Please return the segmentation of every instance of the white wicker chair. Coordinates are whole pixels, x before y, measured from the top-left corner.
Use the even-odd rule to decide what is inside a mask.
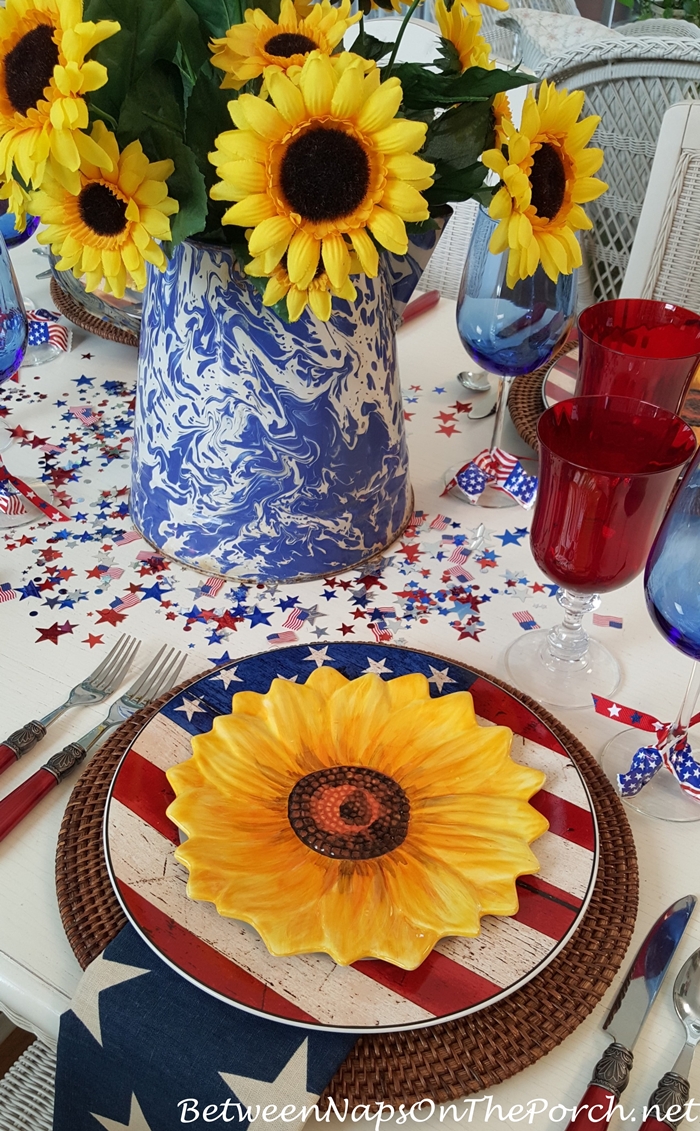
[[[582,246],[594,297],[597,301],[617,297],[626,271],[649,179],[662,119],[669,106],[680,101],[700,99],[700,40],[692,37],[669,38],[633,36],[621,41],[600,41],[550,60],[546,76],[560,87],[582,89],[586,94],[586,112],[600,115],[602,120],[593,141],[605,150],[605,160],[600,175],[609,185],[609,191],[586,207],[594,226],[591,232],[583,233]]]
[[[56,1060],[53,1052],[37,1040],[28,1048],[0,1080],[0,1131],[52,1131],[53,1123],[54,1095]]]
[[[651,36],[691,38],[700,38],[700,27],[685,20],[658,18],[653,18],[646,20],[633,20],[627,23],[616,26],[615,31],[627,37],[647,37]]]
[[[491,45],[494,57],[505,63],[518,63],[518,33],[515,25],[508,25],[507,21],[503,22],[503,13],[482,4],[481,10],[482,18],[482,34]],[[581,15],[574,0],[529,0],[522,2],[511,0],[510,9],[527,8],[570,15]]]
[[[670,108],[664,117],[638,228],[621,292],[621,297],[640,297],[672,302],[700,312],[700,103],[685,102]]]

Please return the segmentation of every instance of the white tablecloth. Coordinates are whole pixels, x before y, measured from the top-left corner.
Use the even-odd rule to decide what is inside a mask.
[[[463,407],[471,398],[455,378],[467,362],[455,328],[454,303],[445,301],[398,333],[416,509],[426,514],[418,535],[390,548],[379,566],[334,580],[259,589],[230,584],[211,596],[203,577],[171,563],[153,561],[143,540],[119,542],[130,531],[127,504],[130,408],[135,378],[136,351],[74,331],[73,352],[43,368],[23,368],[19,382],[0,387],[0,428],[13,430],[13,443],[3,456],[9,469],[22,477],[49,477],[62,493],[72,521],[0,531],[0,584],[10,583],[14,598],[0,604],[0,737],[57,705],[125,629],[144,640],[138,666],[144,666],[161,642],[175,644],[188,653],[186,674],[195,674],[227,654],[234,657],[270,647],[267,637],[282,630],[293,606],[314,610],[296,636],[314,648],[341,639],[374,641],[372,610],[392,608],[388,621],[394,641],[471,663],[504,678],[503,650],[521,630],[512,613],[526,609],[545,628],[557,622],[559,608],[530,556],[527,535],[530,519],[520,508],[486,511],[440,495],[445,470],[486,446],[493,421],[469,422]],[[0,846],[0,1008],[48,1042],[56,1040],[59,1013],[67,1007],[81,973],[61,927],[54,884],[54,855],[59,826],[74,780],[64,781]],[[624,666],[619,700],[669,720],[676,713],[690,664],[662,640],[646,615],[640,578],[624,589],[605,597],[600,611],[623,617],[624,629],[597,629]],[[536,1098],[571,1106],[581,1095],[607,1040],[599,1028],[620,977],[602,1003],[561,1047],[491,1092],[505,1119],[495,1109],[488,1123],[516,1127],[507,1111]],[[677,897],[700,888],[700,824],[672,826],[631,814],[641,873],[640,909],[634,947],[663,909]],[[671,982],[683,960],[700,944],[700,913],[689,929],[635,1055],[635,1071],[625,1100],[640,1111],[661,1073],[670,1067],[683,1040],[670,1000]],[[105,714],[103,705],[64,716],[44,743],[0,778],[0,796],[4,796],[66,741],[79,737]],[[484,550],[467,566],[480,588],[472,608],[451,600],[444,578],[454,546],[482,521],[488,530]],[[588,711],[556,713],[595,754],[616,730],[615,724]],[[50,305],[46,281],[34,278],[47,262],[32,253],[33,242],[12,253],[24,293],[38,305]],[[487,1103],[475,1104],[471,1124],[485,1123]],[[512,451],[528,453],[513,431],[506,440]],[[531,1117],[534,1128],[552,1126],[547,1112]],[[469,1122],[469,1106],[457,1105],[463,1123]],[[441,1121],[449,1129],[456,1121],[449,1111]],[[700,1064],[692,1080],[700,1097]],[[437,1112],[428,1125],[440,1125]]]

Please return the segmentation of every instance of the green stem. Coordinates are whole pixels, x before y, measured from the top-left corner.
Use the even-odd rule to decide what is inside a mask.
[[[390,77],[399,47],[409,22],[414,12],[421,0],[413,0],[403,20],[393,47],[386,70],[384,81]]]

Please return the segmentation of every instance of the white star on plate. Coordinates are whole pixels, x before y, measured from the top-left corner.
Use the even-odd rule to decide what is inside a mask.
[[[134,1093],[132,1093],[131,1107],[128,1124],[124,1124],[115,1120],[91,1113],[94,1118],[108,1131],[152,1131],[144,1116]]]
[[[620,713],[620,707],[615,704],[608,708],[609,717],[613,718],[618,717]]]
[[[206,713],[206,709],[199,705],[199,700],[193,699],[183,698],[182,705],[174,709],[176,711],[181,711],[187,714],[187,722],[190,722],[195,713]]]
[[[277,678],[281,679],[288,682],[296,682],[299,676],[296,674],[290,677],[285,676],[278,672]]]
[[[212,682],[222,682],[227,690],[231,682],[244,682],[241,678],[236,675],[237,669],[237,665],[234,667],[220,671],[217,675],[212,677]]]
[[[89,967],[80,981],[71,1006],[72,1011],[90,1032],[98,1043],[102,1046],[99,1009],[99,999],[102,991],[150,972],[149,970],[107,960],[101,954]]]
[[[431,665],[429,665],[432,675],[428,680],[429,683],[434,683],[438,691],[441,693],[445,684],[457,682],[448,675],[448,667],[446,667],[441,671],[439,671]]]
[[[327,662],[331,662],[327,655],[328,646],[327,646],[317,648],[309,647],[309,655],[304,658],[305,662],[314,662],[317,668]]]
[[[275,1101],[279,1112],[287,1105],[292,1105],[297,1109],[312,1105],[318,1100],[318,1094],[307,1092],[308,1039],[306,1039],[287,1063],[274,1081],[270,1082],[223,1072],[218,1073],[246,1109],[258,1104],[261,1108],[270,1102],[271,1089],[274,1088]],[[304,1120],[300,1111],[298,1119],[285,1122],[285,1127],[295,1131],[303,1126]]]
[[[369,673],[384,674],[390,674],[393,670],[388,667],[384,658],[379,661],[376,661],[367,656],[368,666],[363,670],[363,674]]]

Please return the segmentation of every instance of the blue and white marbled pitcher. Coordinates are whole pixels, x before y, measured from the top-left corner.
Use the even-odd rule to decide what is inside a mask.
[[[355,305],[335,300],[331,321],[323,324],[307,311],[297,323],[287,324],[265,307],[228,250],[187,242],[179,246],[163,275],[150,269],[142,320],[132,473],[131,514],[138,531],[164,554],[204,572],[257,580],[304,580],[357,566],[396,540],[410,517],[412,502],[394,330],[438,239],[435,231],[414,238],[406,257],[385,256],[377,279],[359,278]]]

